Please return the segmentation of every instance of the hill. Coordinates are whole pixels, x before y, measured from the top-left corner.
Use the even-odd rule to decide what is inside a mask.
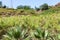
[[[44,39],[42,40],[49,40],[47,39],[52,40],[60,40],[60,7],[51,7],[50,9],[38,12],[35,10],[31,10],[17,9],[6,9],[0,8],[0,39],[5,40],[9,40],[9,39],[13,40],[11,39],[16,40],[14,39],[20,40],[18,39],[24,40],[28,40],[32,39],[33,40],[38,40],[36,39],[40,40]],[[17,27],[18,27],[18,28],[17,29]],[[40,29],[41,29],[41,30],[40,31]],[[35,33],[36,33],[36,34],[35,35]],[[3,35],[4,35],[4,36],[3,37]]]
[[[22,9],[12,9],[10,8],[11,9],[7,8],[0,8],[0,16],[8,16],[21,15],[35,15],[48,14],[59,13],[60,11],[60,7],[52,7],[47,10],[41,11],[37,11],[33,9],[28,10]]]

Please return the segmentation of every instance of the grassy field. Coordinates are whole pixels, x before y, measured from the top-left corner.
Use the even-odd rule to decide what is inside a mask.
[[[17,16],[5,17],[0,17],[0,30],[5,29],[12,27],[14,27],[18,26],[23,27],[28,29],[29,28],[33,30],[34,29],[38,28],[42,28],[44,30],[49,30],[51,33],[52,31],[52,34],[56,35],[54,34],[55,33],[59,33],[60,31],[60,13],[56,14],[54,14],[46,15],[34,16],[27,15],[26,17],[25,15]],[[55,32],[53,34],[53,32],[53,31]]]
[[[16,26],[19,25],[17,26],[21,25],[19,26],[26,25],[24,26],[34,27],[32,26],[37,27],[43,27],[48,28],[49,26],[54,27],[59,28],[60,22],[60,14],[58,13],[59,14],[46,15],[34,16],[27,15],[26,17],[25,15],[17,16],[5,17],[0,17],[0,27],[4,27],[2,28],[7,27],[11,27]],[[56,27],[56,26],[57,26],[58,27]]]
[[[33,11],[32,10],[22,10],[22,11],[19,8],[18,10],[17,9],[15,10],[15,9],[2,9],[2,8],[0,8],[2,10],[0,11],[0,38],[1,38],[1,40],[60,40],[60,8],[56,8],[54,9],[54,8],[52,8],[41,12],[38,16],[36,11],[33,10]],[[3,15],[6,15],[6,16],[3,16]],[[9,13],[11,13],[11,15]],[[23,14],[21,15],[21,14]],[[20,12],[21,12],[21,13]],[[3,14],[2,14],[3,13]],[[8,15],[7,14],[8,14]],[[20,14],[20,15],[19,15]],[[11,15],[12,15],[12,16]],[[18,16],[17,16],[18,15]]]

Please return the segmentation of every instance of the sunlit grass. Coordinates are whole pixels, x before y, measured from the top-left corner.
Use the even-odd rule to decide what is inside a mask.
[[[5,17],[1,17],[0,20],[0,27],[4,28],[7,27],[22,26],[23,26],[23,25],[27,27],[43,27],[44,29],[53,28],[57,28],[55,29],[60,30],[60,26],[59,28],[60,24],[60,14],[59,13],[57,14],[47,15],[43,16],[45,15],[35,16],[28,16],[30,15],[24,16],[25,15],[17,16]]]

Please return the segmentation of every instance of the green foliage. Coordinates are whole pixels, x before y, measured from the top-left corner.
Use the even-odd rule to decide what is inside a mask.
[[[23,9],[23,6],[21,5],[16,7],[18,8],[16,9]]]
[[[20,27],[16,26],[18,27],[14,27],[8,28],[7,33],[4,35],[3,36],[2,40],[57,40],[55,39],[59,40],[60,38],[60,34],[57,33],[55,36],[54,32],[52,36],[52,32],[48,31],[50,30],[46,30],[38,28],[37,28],[33,30],[28,28],[27,29]],[[58,35],[57,36],[57,34],[58,34]]]
[[[35,10],[39,11],[41,9],[36,7],[35,6]]]
[[[48,31],[49,30],[41,30],[39,27],[37,30],[36,28],[35,34],[34,32],[35,37],[39,39],[40,40],[54,40],[53,37],[49,37],[51,36]]]
[[[2,35],[4,36],[3,40],[10,39],[10,40],[14,39],[12,40],[16,39],[14,40],[20,40],[18,39],[22,40],[26,38],[25,34],[26,36],[26,31],[25,30],[21,30],[23,29],[19,27],[11,27],[13,28],[9,28],[6,35]]]
[[[31,7],[29,6],[24,6],[25,11],[26,10],[31,9]]]
[[[32,28],[33,28],[36,27],[34,28],[39,27],[43,27],[47,29],[50,25],[52,27],[53,24],[53,28],[57,28],[55,27],[59,25],[58,23],[60,20],[59,16],[60,16],[59,12],[58,14],[54,14],[46,15],[34,16],[26,15],[28,16],[20,15],[22,16],[17,16],[5,17],[0,18],[0,27],[4,28],[11,27],[19,25],[23,26],[22,25],[31,27]],[[57,29],[59,28],[58,26]]]
[[[7,8],[6,4],[5,6],[4,4],[3,8]]]
[[[26,6],[19,5],[21,6],[17,6],[17,9],[24,9],[27,10],[32,8],[29,6],[24,5]]]
[[[12,13],[10,14],[17,13],[15,15],[23,14],[25,15],[15,16],[5,17],[1,16],[3,17],[0,16],[0,36],[1,34],[1,30],[6,29],[7,32],[3,38],[2,36],[2,40],[60,40],[60,32],[59,34],[60,30],[60,8],[51,8],[47,10],[45,10],[42,12],[41,13],[43,14],[36,16],[34,16],[35,12],[34,10],[30,10],[18,9],[14,10],[16,9],[6,9],[0,8],[1,11],[0,12],[1,12],[8,14],[9,14],[10,11]],[[28,15],[25,14],[30,14]],[[0,13],[0,14],[1,14],[2,13]],[[4,15],[5,15],[5,14],[4,13]],[[32,14],[34,15],[31,15]],[[16,26],[17,26],[17,27],[16,28]],[[8,29],[8,30],[7,31],[7,29]],[[3,35],[3,32],[2,33]]]
[[[58,7],[54,7],[50,8],[47,10],[43,10],[45,11],[41,12],[42,15],[46,15],[55,14],[60,13],[60,8]]]
[[[45,3],[39,7],[41,8],[39,9],[43,10],[47,10],[48,8],[48,4]]]

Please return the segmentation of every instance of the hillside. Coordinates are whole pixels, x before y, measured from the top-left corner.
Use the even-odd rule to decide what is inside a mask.
[[[4,8],[0,8],[0,16],[9,16],[20,15],[29,15],[33,14],[31,15],[35,14],[35,10],[30,10],[18,9],[12,9],[6,8],[8,9]]]
[[[43,11],[37,11],[33,9],[29,10],[21,9],[13,9],[9,8],[11,9],[7,8],[0,8],[0,16],[8,16],[21,15],[36,15],[47,14],[60,13],[60,7],[52,7],[47,10]]]
[[[41,11],[39,11],[39,12],[35,10],[31,10],[17,9],[8,9],[0,8],[0,39],[5,40],[13,40],[11,39],[16,40],[14,39],[19,40],[60,40],[60,7],[53,7],[47,10]],[[3,37],[3,35],[4,35],[4,36]]]

